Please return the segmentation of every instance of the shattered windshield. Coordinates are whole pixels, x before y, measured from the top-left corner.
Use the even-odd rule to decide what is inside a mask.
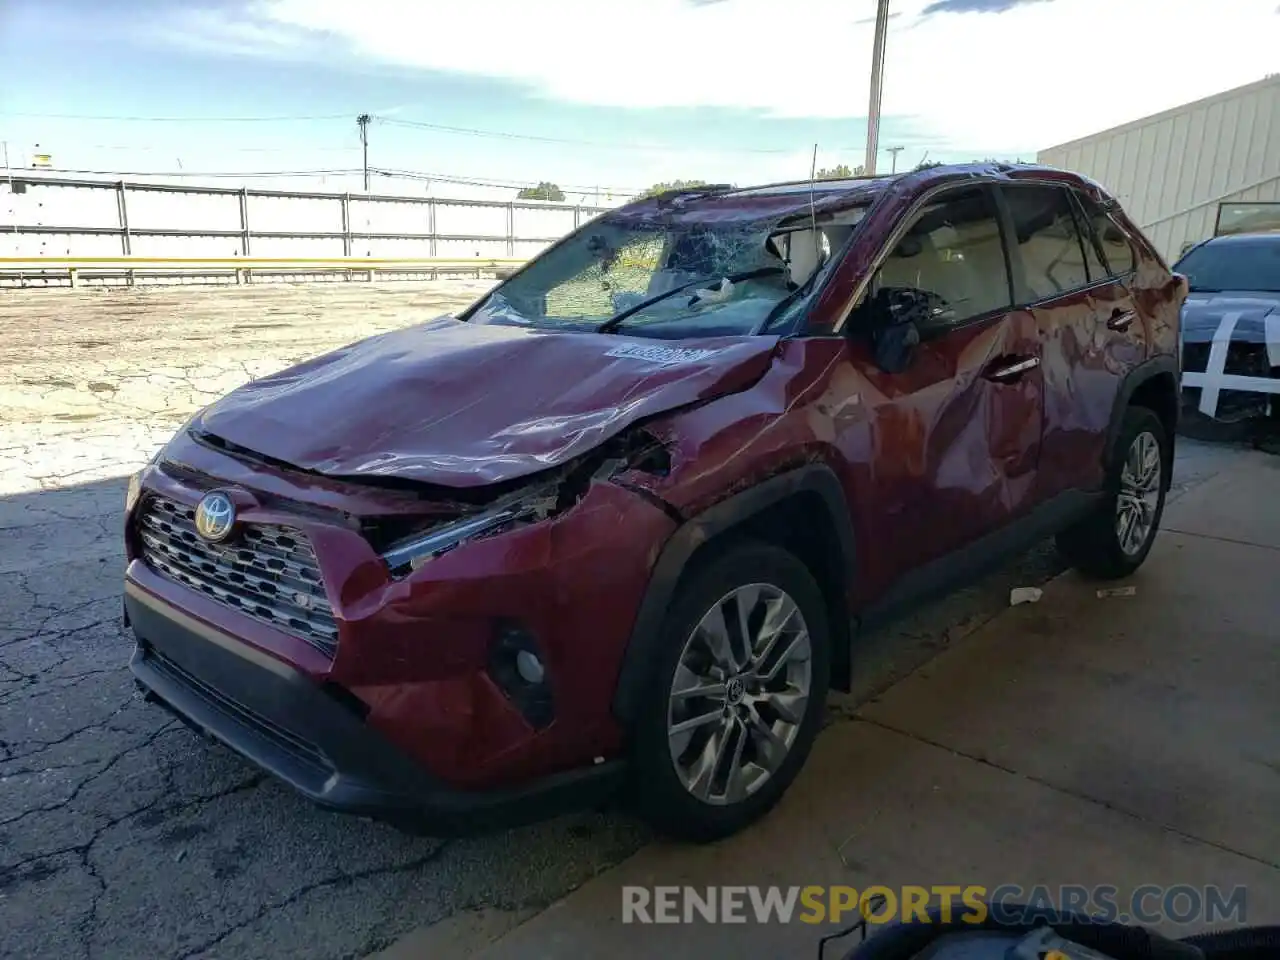
[[[469,318],[471,322],[582,330],[608,329],[615,332],[666,339],[748,334],[759,331],[766,321],[783,320],[803,303],[865,210],[858,208],[814,221],[792,217],[790,224],[774,219],[663,223],[604,217],[552,248],[489,295]]]

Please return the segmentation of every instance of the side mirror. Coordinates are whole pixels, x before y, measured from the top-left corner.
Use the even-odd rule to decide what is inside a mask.
[[[921,327],[932,319],[937,319],[938,313],[928,294],[918,290],[902,288],[882,288],[867,304],[867,329],[869,333],[875,362],[885,373],[899,373],[908,367],[921,340]]]
[[[1189,294],[1189,279],[1186,275],[1179,273],[1174,273],[1174,277],[1179,305],[1186,300]]]

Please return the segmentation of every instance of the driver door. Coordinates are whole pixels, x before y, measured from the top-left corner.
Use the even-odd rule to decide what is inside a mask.
[[[871,505],[861,520],[879,574],[869,586],[874,593],[908,587],[928,564],[948,558],[969,566],[961,552],[1002,529],[1032,505],[1041,440],[1044,390],[1037,325],[1029,312],[1014,309],[1002,219],[990,188],[969,186],[945,191],[911,215],[906,230],[876,271],[862,303],[850,316],[848,361],[857,380],[869,384],[867,418],[857,430],[872,429]],[[920,340],[903,370],[886,374],[866,345],[875,323],[875,293],[885,288],[901,288],[931,294],[932,315],[920,328]],[[849,435],[850,452],[865,439]]]

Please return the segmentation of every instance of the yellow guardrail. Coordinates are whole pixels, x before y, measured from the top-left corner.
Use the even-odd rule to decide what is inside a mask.
[[[65,276],[74,287],[80,274],[121,274],[129,278],[136,273],[196,274],[217,272],[234,273],[239,283],[255,272],[292,271],[345,272],[367,274],[370,279],[379,272],[399,272],[480,271],[517,267],[528,261],[516,258],[459,258],[299,257],[149,257],[143,256],[75,257],[48,256],[44,257],[0,257],[0,278],[32,274]]]

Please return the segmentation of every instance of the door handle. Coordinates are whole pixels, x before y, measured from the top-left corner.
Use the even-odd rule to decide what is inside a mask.
[[[1008,382],[1016,379],[1026,372],[1039,366],[1040,361],[1037,356],[1016,361],[989,371],[986,375],[988,379],[1001,382]]]
[[[1107,322],[1107,327],[1114,331],[1125,331],[1132,324],[1135,318],[1135,312],[1132,310],[1122,310],[1116,307],[1111,314]]]

